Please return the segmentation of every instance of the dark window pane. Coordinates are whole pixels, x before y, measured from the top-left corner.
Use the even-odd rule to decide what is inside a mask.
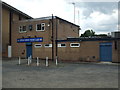
[[[26,26],[23,26],[23,31],[26,31]]]
[[[37,30],[41,30],[41,24],[37,24]]]
[[[42,46],[40,45],[35,45],[38,46]]]
[[[46,47],[49,47],[49,44],[45,44]]]
[[[61,44],[61,46],[65,46],[65,44]]]
[[[20,33],[22,31],[22,27],[20,25],[19,29]]]
[[[44,30],[44,26],[42,26],[42,30]]]
[[[32,25],[29,25],[29,30],[32,30]]]
[[[45,30],[45,24],[43,23],[42,22],[41,27],[42,25],[41,30]]]
[[[79,46],[79,44],[73,44],[70,46]]]

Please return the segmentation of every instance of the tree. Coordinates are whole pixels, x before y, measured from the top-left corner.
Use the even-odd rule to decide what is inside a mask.
[[[94,36],[95,34],[96,33],[92,30],[86,30],[82,35],[81,33],[81,37],[85,37]]]

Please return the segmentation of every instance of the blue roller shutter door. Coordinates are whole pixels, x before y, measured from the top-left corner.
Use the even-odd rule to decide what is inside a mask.
[[[100,61],[104,61],[111,62],[112,60],[112,43],[100,43]]]

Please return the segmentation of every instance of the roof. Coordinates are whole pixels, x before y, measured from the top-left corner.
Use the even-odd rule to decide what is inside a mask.
[[[6,3],[2,1],[2,7],[9,8],[7,9],[12,10],[17,13],[24,16],[25,17],[29,19],[34,19],[32,17],[28,15],[17,9]]]
[[[103,37],[99,38],[101,37],[95,38],[91,38],[84,37],[80,38],[68,38],[65,40],[57,40],[57,42],[73,42],[77,41],[75,42],[88,41],[109,41],[116,40],[120,40],[120,38],[116,38],[108,37]]]
[[[64,21],[71,24],[76,26],[79,27],[80,27],[80,26],[68,21],[57,16],[55,16],[56,18]]]
[[[20,22],[24,22],[33,21],[46,20],[52,19],[52,16],[47,16],[49,17],[44,17],[31,19],[24,20],[18,21]],[[55,17],[54,16],[54,18],[55,18]]]
[[[52,19],[52,16],[46,16],[48,17],[43,17],[31,19],[24,20],[18,21],[21,22],[34,21],[44,20],[48,20]],[[62,20],[75,26],[80,27],[80,26],[68,21],[57,16],[53,16],[54,20],[56,18],[60,20]]]

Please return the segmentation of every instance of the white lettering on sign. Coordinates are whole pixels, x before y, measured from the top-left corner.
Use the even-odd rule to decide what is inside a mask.
[[[21,39],[17,39],[17,42],[43,42],[43,38],[39,37],[41,38],[27,38]]]

